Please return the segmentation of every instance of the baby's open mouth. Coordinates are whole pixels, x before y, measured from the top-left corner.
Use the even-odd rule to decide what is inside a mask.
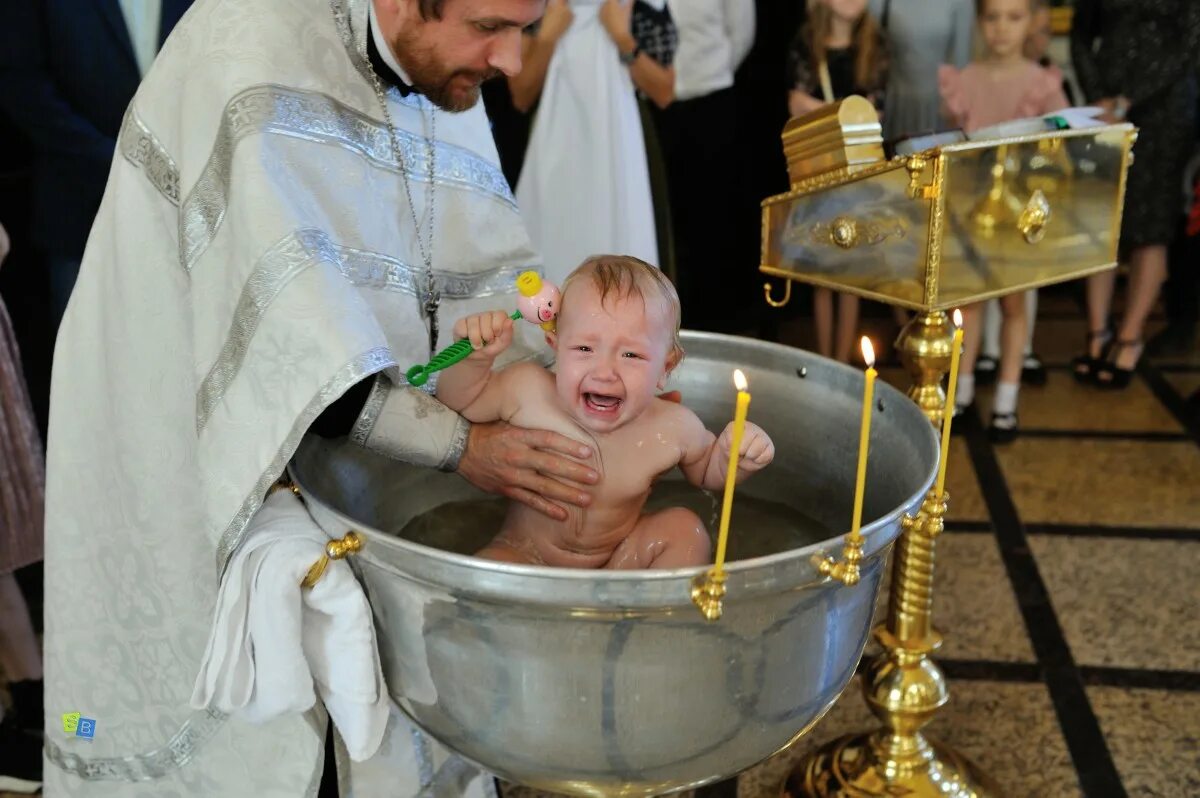
[[[619,408],[622,401],[619,397],[608,395],[587,392],[583,394],[585,404],[589,410],[600,413],[609,413],[614,412]]]

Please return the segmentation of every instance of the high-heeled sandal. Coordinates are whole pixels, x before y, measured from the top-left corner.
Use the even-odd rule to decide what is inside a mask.
[[[1117,390],[1127,388],[1131,381],[1144,350],[1144,343],[1142,339],[1133,340],[1115,340],[1108,357],[1094,370],[1094,380],[1097,385],[1104,388]],[[1130,349],[1135,347],[1139,348],[1137,357],[1132,368],[1122,368],[1117,366],[1115,361],[1120,352],[1125,349]]]
[[[1070,364],[1073,376],[1079,383],[1092,383],[1099,368],[1106,360],[1113,343],[1113,335],[1110,327],[1105,329],[1089,331],[1086,336],[1085,351],[1083,355],[1073,358]],[[1092,357],[1091,352],[1093,343],[1100,341],[1100,351],[1098,356]]]

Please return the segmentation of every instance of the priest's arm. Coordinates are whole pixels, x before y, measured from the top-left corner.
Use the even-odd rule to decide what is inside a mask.
[[[327,438],[346,436],[361,445],[392,458],[458,473],[479,488],[526,504],[548,516],[562,520],[567,516],[564,504],[587,506],[592,498],[585,486],[598,483],[598,473],[577,461],[589,458],[587,447],[553,432],[513,427],[505,423],[471,424],[422,390],[395,385],[384,372],[353,385],[315,420],[308,431]]]

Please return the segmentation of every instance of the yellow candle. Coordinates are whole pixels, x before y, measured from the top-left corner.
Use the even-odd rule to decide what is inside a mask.
[[[874,365],[875,359],[872,346],[868,338],[864,336],[862,340],[863,357],[867,364],[865,376],[864,396],[860,429],[860,436],[853,515],[850,537],[855,540],[859,540],[864,493],[869,444],[869,435],[874,383],[877,375]]]
[[[724,493],[716,556],[713,570],[716,574],[721,572],[725,558],[731,510],[735,486],[740,446],[743,436],[746,419],[751,396],[747,390],[748,384],[742,370],[734,370],[734,381],[738,390],[731,439],[731,449]]]
[[[963,338],[962,315],[959,310],[955,310],[953,316],[956,329],[953,337],[951,361],[947,394],[944,407],[940,456],[935,495],[940,498],[944,495],[944,488],[947,469],[951,430],[951,425],[954,412],[957,378]]]

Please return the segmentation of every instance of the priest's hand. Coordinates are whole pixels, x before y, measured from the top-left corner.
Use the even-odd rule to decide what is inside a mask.
[[[580,461],[592,456],[591,448],[554,432],[515,427],[503,422],[471,425],[467,445],[459,464],[458,473],[474,485],[487,492],[502,495],[525,504],[551,518],[562,521],[568,517],[564,504],[586,507],[592,502],[592,495],[584,487],[598,483],[600,474]]]

